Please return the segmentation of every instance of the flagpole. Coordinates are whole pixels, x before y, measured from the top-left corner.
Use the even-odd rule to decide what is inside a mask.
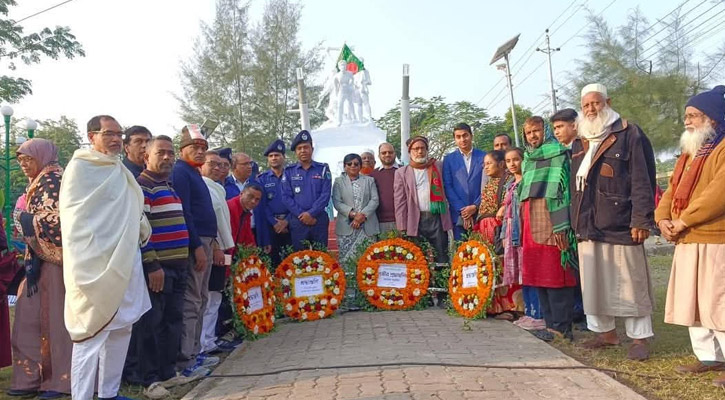
[[[400,109],[401,117],[400,115],[401,127],[401,150],[400,159],[403,165],[409,164],[409,155],[407,149],[407,142],[410,136],[410,110],[409,87],[409,64],[403,64],[403,90],[400,105]]]
[[[300,112],[301,126],[302,130],[310,131],[310,126],[309,109],[306,96],[304,80],[304,76],[303,72],[301,68],[297,68],[296,71],[298,87],[299,101],[299,108]]]

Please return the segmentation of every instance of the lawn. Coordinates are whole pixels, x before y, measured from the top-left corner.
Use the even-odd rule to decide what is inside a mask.
[[[651,256],[649,260],[655,292],[656,308],[653,318],[655,338],[651,345],[651,359],[645,362],[630,361],[626,357],[629,342],[620,323],[617,329],[623,346],[601,350],[586,350],[575,344],[593,334],[578,334],[574,344],[557,341],[554,346],[585,364],[610,369],[650,376],[646,377],[617,373],[616,378],[648,398],[666,400],[679,400],[683,399],[700,400],[721,399],[725,398],[725,389],[715,387],[710,383],[717,373],[684,376],[675,372],[674,367],[695,362],[696,358],[692,354],[687,327],[670,325],[663,322],[664,307],[672,256]]]

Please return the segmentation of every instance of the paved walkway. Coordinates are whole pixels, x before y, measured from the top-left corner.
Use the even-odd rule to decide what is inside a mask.
[[[530,366],[572,366],[581,364],[507,322],[491,320],[471,322],[471,330],[463,330],[463,319],[449,316],[442,310],[403,312],[350,313],[323,321],[281,324],[276,332],[265,338],[242,346],[215,370],[214,374],[238,374],[268,372],[282,369],[398,362],[430,362]],[[184,399],[292,399],[296,400],[355,399],[558,399],[645,399],[603,373],[589,370],[524,370],[427,366],[377,367],[286,372],[279,374],[247,378],[210,378],[198,385]]]

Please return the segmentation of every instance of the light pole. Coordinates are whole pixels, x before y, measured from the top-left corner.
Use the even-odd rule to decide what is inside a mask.
[[[5,124],[5,183],[4,194],[4,212],[6,236],[8,241],[12,238],[11,223],[11,212],[12,210],[10,188],[11,184],[10,175],[10,162],[11,158],[10,153],[10,125],[11,117],[13,114],[13,110],[8,104],[0,108],[0,113],[3,115]]]
[[[38,123],[34,120],[30,118],[27,118],[25,122],[26,129],[27,131],[27,135],[28,139],[32,139],[34,137],[34,133],[38,126]]]

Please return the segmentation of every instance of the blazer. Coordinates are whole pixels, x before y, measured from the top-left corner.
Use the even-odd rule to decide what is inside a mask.
[[[353,232],[348,215],[353,208],[354,202],[352,188],[352,183],[348,176],[344,174],[334,180],[332,199],[334,207],[338,212],[336,220],[335,231],[338,236],[344,236],[351,235]],[[379,204],[379,200],[377,188],[373,178],[360,174],[358,179],[362,185],[363,190],[362,209],[356,211],[365,214],[367,219],[364,223],[362,228],[367,236],[372,236],[379,233],[379,225],[376,211]]]
[[[483,160],[486,154],[484,151],[473,148],[472,153],[470,173],[466,169],[462,153],[457,149],[445,156],[443,163],[443,178],[446,183],[444,186],[445,194],[450,204],[450,213],[453,223],[462,223],[463,221],[459,221],[461,209],[466,206],[473,205],[479,206],[481,201],[482,177]]]
[[[405,166],[396,170],[394,182],[394,195],[396,222],[396,226],[398,230],[406,232],[408,236],[418,236],[418,226],[420,219],[420,210],[417,195],[415,174],[413,168],[409,166]],[[443,231],[447,231],[452,229],[451,216],[449,212],[445,212],[440,216]],[[436,160],[436,165],[440,172],[442,166],[442,162]],[[450,207],[446,198],[444,190],[443,197],[447,208]],[[447,185],[443,177],[443,186]]]

